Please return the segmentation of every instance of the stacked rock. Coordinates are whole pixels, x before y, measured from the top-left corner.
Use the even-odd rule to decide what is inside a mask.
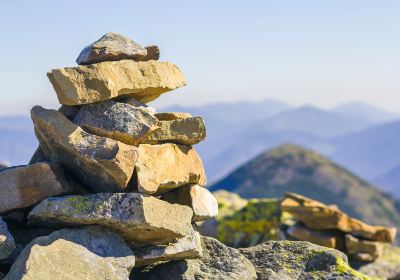
[[[282,211],[290,213],[296,221],[294,225],[285,226],[283,239],[308,241],[318,245],[337,249],[347,254],[350,258],[354,260],[371,262],[383,255],[383,251],[384,243],[393,243],[396,238],[397,229],[380,226],[371,226],[357,219],[350,217],[340,210],[335,206],[329,206],[322,203],[300,195],[292,193],[287,193],[281,203]]]
[[[35,106],[30,112],[40,146],[30,161],[30,165],[5,169],[0,174],[0,214],[14,223],[28,224],[29,229],[51,227],[50,235],[36,239],[26,246],[15,261],[6,279],[52,279],[57,273],[70,274],[70,279],[128,279],[133,266],[139,267],[162,261],[196,258],[202,257],[202,250],[195,222],[204,221],[215,217],[218,212],[217,201],[206,188],[206,176],[201,159],[192,146],[205,139],[206,133],[203,119],[186,113],[169,112],[157,113],[145,104],[156,99],[162,94],[186,85],[185,78],[177,66],[168,62],[159,62],[159,49],[155,46],[144,48],[131,40],[115,33],[108,33],[82,51],[77,60],[80,66],[50,70],[48,76],[62,105],[58,111]],[[16,251],[14,241],[10,234],[5,234],[5,241],[0,240],[0,261]],[[77,256],[85,255],[85,261],[78,257],[75,263],[69,263],[70,268],[61,267],[64,251]],[[45,278],[41,270],[47,259],[52,259],[48,273],[55,273],[51,278]],[[76,273],[91,270],[94,274],[79,278]],[[0,219],[0,235],[8,230]],[[54,231],[62,226],[79,228]],[[46,256],[39,266],[37,255]]]

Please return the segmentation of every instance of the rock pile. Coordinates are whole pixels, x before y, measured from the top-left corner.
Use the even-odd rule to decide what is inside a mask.
[[[133,266],[139,267],[162,261],[197,258],[202,256],[200,236],[194,223],[214,218],[218,212],[218,205],[212,194],[205,188],[206,176],[201,159],[192,146],[205,139],[206,131],[203,119],[189,114],[172,112],[158,113],[143,103],[154,100],[162,94],[186,85],[185,78],[177,66],[171,63],[158,61],[159,51],[156,46],[144,48],[127,38],[115,33],[109,33],[84,49],[76,61],[82,66],[50,70],[48,76],[62,105],[58,111],[35,106],[31,111],[35,132],[40,144],[29,165],[3,169],[0,175],[0,214],[11,224],[24,224],[23,228],[37,229],[47,227],[52,234],[31,240],[14,240],[12,233],[20,229],[21,225],[14,226],[8,231],[6,224],[0,218],[0,260],[7,260],[0,267],[4,267],[6,263],[14,263],[5,279],[53,279],[69,275],[69,279],[128,279]],[[56,230],[63,227],[78,228]]]
[[[372,261],[382,256],[384,243],[393,243],[396,237],[397,229],[378,226],[372,226],[354,218],[350,217],[340,210],[335,206],[329,206],[319,202],[294,193],[287,193],[281,203],[282,210],[291,214],[296,221],[296,223],[285,228],[285,233],[287,239],[308,241],[323,246],[331,248],[335,248],[344,252],[353,260],[366,261]]]
[[[52,70],[47,74],[62,105],[58,111],[35,106],[31,111],[35,132],[40,144],[29,165],[3,169],[0,175],[0,279],[10,280],[117,279],[121,280],[138,279],[366,279],[348,266],[346,256],[336,250],[323,248],[306,242],[267,242],[258,246],[241,250],[227,247],[214,239],[200,236],[195,223],[210,220],[218,215],[217,199],[206,189],[206,175],[200,158],[193,146],[206,138],[206,130],[202,118],[185,113],[158,113],[144,103],[154,100],[164,93],[185,85],[186,81],[177,66],[168,62],[158,62],[159,49],[155,46],[144,48],[131,40],[115,33],[108,33],[99,40],[84,49],[76,61],[82,66]]]

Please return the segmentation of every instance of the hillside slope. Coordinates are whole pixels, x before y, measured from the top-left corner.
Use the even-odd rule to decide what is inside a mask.
[[[317,153],[292,145],[283,145],[264,153],[240,167],[232,173],[211,187],[212,191],[223,189],[237,193],[245,198],[272,197],[282,197],[287,191],[301,194],[328,204],[336,204],[342,210],[350,215],[372,224],[379,224],[400,227],[400,214],[395,205],[395,201],[364,181]]]

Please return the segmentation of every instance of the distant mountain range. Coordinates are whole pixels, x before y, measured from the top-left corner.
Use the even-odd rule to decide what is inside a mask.
[[[245,198],[283,197],[286,192],[294,192],[330,204],[334,204],[350,215],[372,224],[400,227],[400,213],[396,205],[396,201],[361,179],[328,159],[315,152],[292,145],[283,145],[260,154],[212,186],[211,191],[223,189],[236,193]]]
[[[204,162],[210,183],[216,181],[265,150],[284,143],[290,143],[313,149],[334,160],[360,176],[376,184],[400,197],[400,188],[397,189],[396,170],[400,170],[400,145],[397,140],[400,133],[400,116],[362,103],[352,103],[344,104],[330,110],[321,109],[310,106],[292,107],[282,102],[271,100],[255,102],[219,103],[192,107],[172,106],[158,111],[183,111],[204,117],[207,128],[207,140],[196,146]],[[29,117],[0,117],[0,162],[4,161],[13,165],[26,164],[29,160],[37,144]]]

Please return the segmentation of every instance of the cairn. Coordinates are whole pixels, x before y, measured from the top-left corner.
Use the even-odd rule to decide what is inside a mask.
[[[350,259],[358,261],[371,262],[382,256],[385,243],[393,243],[396,239],[397,229],[380,226],[375,226],[369,225],[357,219],[350,217],[335,206],[330,206],[303,196],[293,193],[287,193],[281,202],[282,211],[286,212],[292,215],[294,222],[289,225],[284,225],[282,239],[308,241],[318,245],[337,249],[347,254]]]
[[[213,218],[218,214],[217,201],[206,188],[206,176],[201,159],[193,146],[206,138],[206,129],[202,118],[179,112],[157,112],[145,104],[165,93],[186,85],[185,78],[177,66],[169,62],[159,62],[159,47],[151,46],[144,48],[127,38],[115,33],[108,33],[83,50],[77,60],[79,66],[51,70],[48,75],[62,107],[57,111],[35,106],[30,112],[40,146],[32,158],[29,165],[6,169],[0,172],[0,213],[15,229],[14,223],[24,228],[39,229],[33,236],[49,235],[20,246],[28,231],[21,237],[11,237],[4,222],[0,219],[0,242],[0,261],[7,259],[12,267],[5,279],[52,279],[59,273],[69,275],[69,279],[81,279],[78,275],[82,270],[88,273],[83,279],[128,279],[133,266],[138,267],[171,260],[199,258],[203,255],[200,238],[195,223]],[[67,251],[78,258],[71,268],[62,267],[62,255]],[[46,267],[49,278],[40,271],[51,257],[53,267]]]

